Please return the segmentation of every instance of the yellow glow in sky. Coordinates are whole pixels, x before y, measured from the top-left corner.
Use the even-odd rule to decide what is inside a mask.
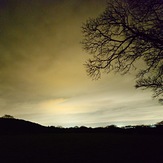
[[[86,21],[89,17],[97,17],[105,8],[106,0],[89,0],[85,1],[81,0],[57,1],[42,1],[36,0],[26,4],[25,1],[0,2],[0,10],[1,14],[0,21],[0,33],[1,31],[0,43],[0,115],[9,114],[15,117],[24,119],[47,125],[51,125],[74,126],[78,125],[97,126],[106,126],[110,124],[125,125],[131,124],[152,123],[157,122],[162,120],[163,114],[162,106],[156,100],[152,100],[150,91],[144,92],[134,89],[134,75],[121,76],[113,74],[103,75],[101,80],[93,81],[87,76],[83,65],[89,56],[82,48],[80,42],[82,39],[81,29],[82,23]]]

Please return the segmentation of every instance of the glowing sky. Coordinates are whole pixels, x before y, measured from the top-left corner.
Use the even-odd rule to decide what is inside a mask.
[[[39,123],[45,125],[62,126],[66,127],[83,125],[92,127],[99,126],[104,126],[112,124],[120,125],[151,124],[163,120],[163,107],[155,100],[151,97],[152,93],[148,91],[137,90],[134,88],[135,80],[134,73],[123,76],[112,74],[103,75],[101,79],[97,81],[92,81],[87,75],[83,64],[89,56],[82,48],[80,41],[82,40],[81,25],[90,17],[97,17],[105,8],[106,0],[24,0],[2,0],[0,3],[0,115],[9,114],[15,117]]]

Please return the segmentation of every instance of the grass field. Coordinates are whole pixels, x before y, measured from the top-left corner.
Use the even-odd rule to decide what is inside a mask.
[[[146,163],[151,163],[149,162],[158,163],[163,163],[163,137],[158,135],[120,134],[98,133],[59,133],[55,134],[42,134],[20,135],[6,135],[0,136],[0,163],[20,163],[57,163],[61,162],[82,163],[106,163],[115,162]]]

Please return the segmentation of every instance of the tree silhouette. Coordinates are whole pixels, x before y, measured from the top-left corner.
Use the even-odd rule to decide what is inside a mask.
[[[2,118],[13,119],[15,119],[13,116],[5,114],[6,115],[2,116]]]
[[[163,94],[163,0],[109,0],[109,1],[105,10],[99,17],[93,19],[91,18],[86,21],[82,27],[83,38],[82,43],[84,49],[90,54],[90,58],[85,64],[87,69],[87,73],[94,79],[99,79],[101,76],[101,72],[109,73],[111,71],[118,72],[122,74],[125,74],[134,69],[139,68],[137,75],[136,88],[149,88],[153,89],[155,97]]]

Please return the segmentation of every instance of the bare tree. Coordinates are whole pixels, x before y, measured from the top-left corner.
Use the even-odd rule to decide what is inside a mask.
[[[82,27],[83,38],[82,43],[84,49],[90,54],[90,58],[85,65],[87,69],[87,73],[94,79],[100,78],[102,72],[108,73],[111,71],[118,72],[122,74],[126,74],[133,68],[139,68],[139,71],[137,75],[136,88],[152,88],[154,91],[154,96],[163,95],[163,0],[109,0],[109,1],[105,10],[99,17],[93,19],[91,18],[84,23]],[[141,60],[141,67],[138,64]]]

